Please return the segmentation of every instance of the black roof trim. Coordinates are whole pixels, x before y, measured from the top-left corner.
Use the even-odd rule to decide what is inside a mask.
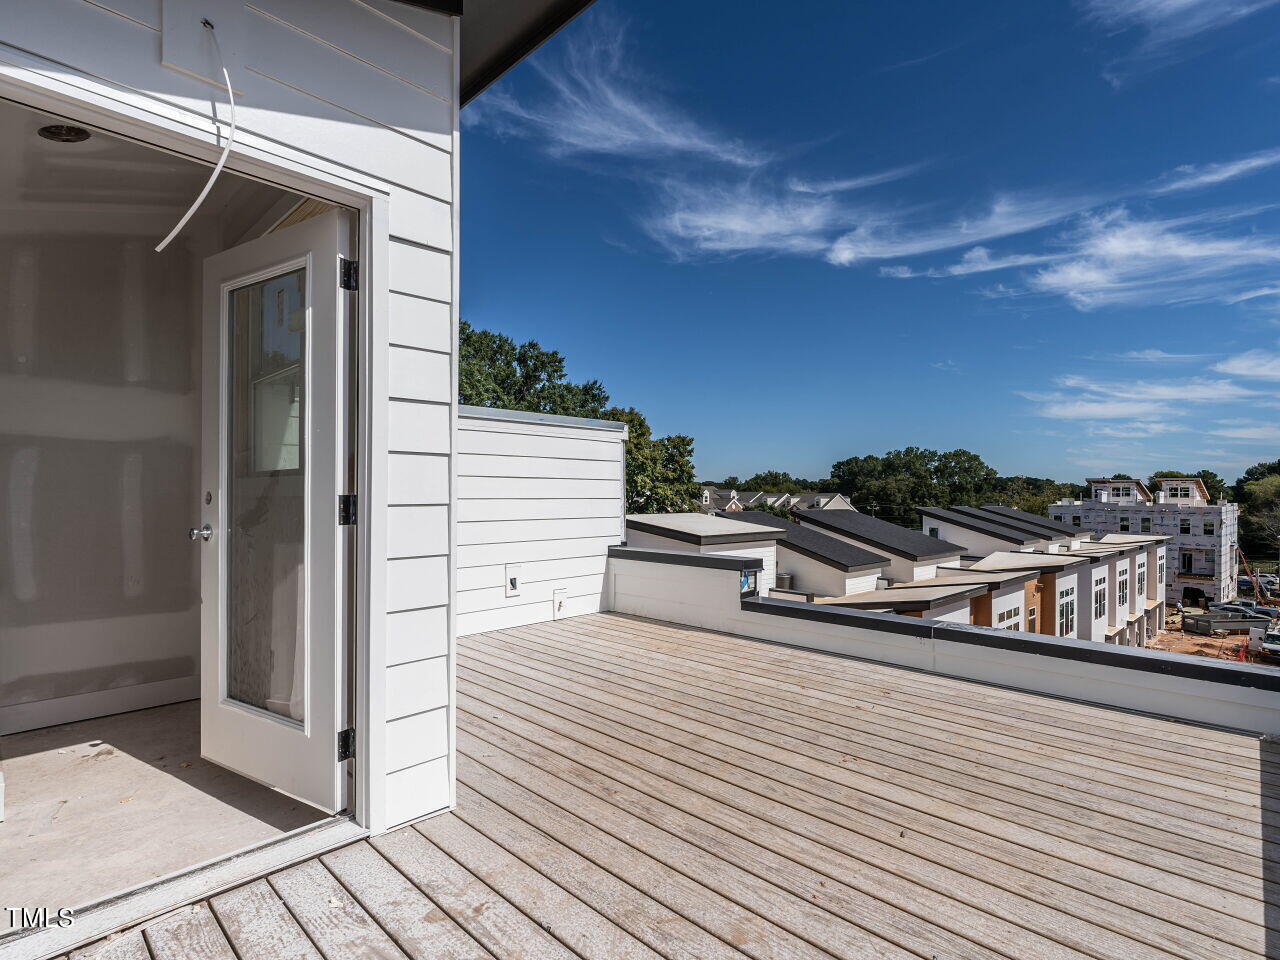
[[[693,567],[732,570],[740,572],[763,569],[763,559],[756,557],[740,557],[711,554],[706,554],[615,546],[610,546],[607,555],[611,558]]]
[[[594,0],[554,0],[548,6],[547,11],[522,32],[510,38],[487,63],[473,64],[466,62],[467,44],[465,38],[467,23],[463,25],[460,104],[464,106],[549,39],[590,5]],[[467,0],[473,13],[477,6],[483,5],[483,0]]]
[[[1214,660],[1188,655],[1033,634],[843,609],[832,610],[829,606],[766,598],[743,598],[740,605],[744,611],[834,624],[922,638],[938,639],[1022,653],[1135,670],[1164,675],[1251,688],[1280,693],[1280,671],[1253,664]]]
[[[922,516],[930,517],[975,531],[984,535],[1016,544],[1023,545],[1045,538],[1041,536],[1028,534],[1024,531],[1018,531],[1004,525],[983,520],[951,509],[922,507],[918,509]]]
[[[966,548],[868,515],[848,510],[802,510],[795,513],[815,526],[848,536],[898,557],[916,562],[963,556]]]
[[[399,2],[448,15],[463,16],[464,0],[399,0]]]
[[[775,529],[772,533],[752,532],[715,534],[703,535],[675,529],[657,524],[653,524],[626,518],[626,528],[672,540],[699,545],[711,545],[724,543],[753,542],[782,539],[786,536],[785,531]]]

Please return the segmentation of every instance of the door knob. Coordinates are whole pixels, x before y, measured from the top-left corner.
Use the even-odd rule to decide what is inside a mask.
[[[212,536],[213,530],[210,524],[206,523],[202,527],[196,528],[197,527],[190,528],[188,532],[190,540],[195,541],[199,539],[207,542]]]

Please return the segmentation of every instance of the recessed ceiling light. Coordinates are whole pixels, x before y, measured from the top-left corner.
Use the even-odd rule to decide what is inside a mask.
[[[39,137],[49,140],[64,143],[75,143],[82,142],[90,138],[90,132],[84,128],[71,125],[56,124],[42,127],[38,130]]]

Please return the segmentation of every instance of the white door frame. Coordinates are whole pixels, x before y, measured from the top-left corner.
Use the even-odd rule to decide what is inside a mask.
[[[358,216],[360,286],[355,299],[357,322],[355,377],[357,383],[356,446],[358,501],[352,623],[353,719],[356,731],[356,752],[350,796],[355,823],[374,832],[384,827],[385,718],[385,685],[370,683],[375,668],[385,664],[385,618],[370,615],[385,596],[385,564],[373,560],[386,555],[386,405],[373,402],[375,385],[387,383],[388,268],[383,253],[389,246],[388,193],[373,179],[242,131],[225,167],[236,173],[352,208]],[[225,128],[209,118],[66,68],[0,43],[0,98],[211,166],[221,153]]]

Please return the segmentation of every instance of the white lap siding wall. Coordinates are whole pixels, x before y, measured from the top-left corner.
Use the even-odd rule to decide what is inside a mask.
[[[212,20],[237,96],[238,136],[230,167],[295,189],[362,206],[360,322],[362,377],[362,594],[357,606],[363,613],[357,656],[362,685],[357,747],[367,792],[357,801],[362,821],[375,830],[442,809],[452,802],[448,712],[451,697],[450,512],[454,382],[456,246],[457,18],[386,0],[177,0],[13,0],[0,19],[0,80],[8,96],[111,130],[127,127],[138,138],[212,161],[222,149],[228,117],[220,71],[201,18]]]
[[[484,408],[462,407],[458,422],[458,519],[457,628],[459,636],[601,611],[607,548],[623,542],[625,425],[606,421],[536,415]],[[508,576],[517,576],[518,590],[509,589]]]

